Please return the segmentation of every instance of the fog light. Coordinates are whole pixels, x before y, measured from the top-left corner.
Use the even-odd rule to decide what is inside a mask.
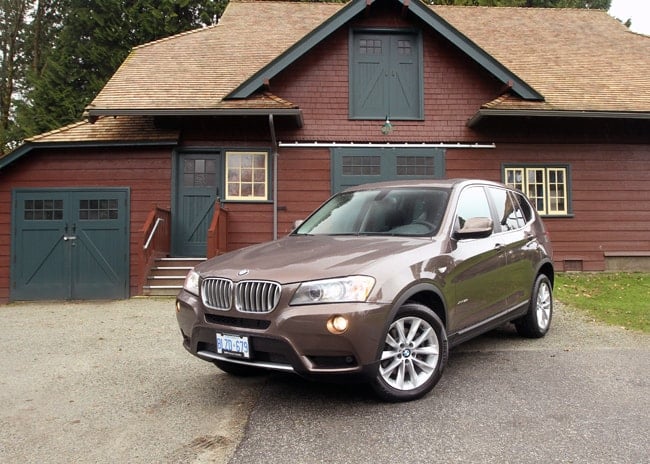
[[[338,315],[339,316],[334,316],[328,320],[327,324],[327,328],[331,333],[336,334],[342,334],[347,330],[349,322],[345,317]]]

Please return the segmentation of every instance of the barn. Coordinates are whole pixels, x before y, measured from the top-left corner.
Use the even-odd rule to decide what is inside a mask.
[[[82,121],[32,138],[0,160],[0,301],[47,299],[106,299],[175,292],[188,267],[207,257],[288,234],[294,223],[337,191],[351,185],[391,179],[475,177],[504,182],[524,191],[544,218],[554,244],[558,271],[648,270],[650,264],[650,37],[636,34],[601,10],[440,6],[413,0],[353,0],[343,3],[231,0],[218,24],[136,47],[87,109]]]

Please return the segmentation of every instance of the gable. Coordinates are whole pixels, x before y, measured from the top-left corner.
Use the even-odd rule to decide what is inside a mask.
[[[491,7],[462,7],[425,4],[418,0],[354,0],[346,4],[336,3],[232,0],[218,25],[182,34],[135,48],[127,59],[87,109],[88,116],[145,114],[160,115],[241,114],[236,111],[300,115],[292,102],[281,102],[261,99],[258,92],[268,81],[356,17],[373,14],[373,9],[384,1],[401,5],[401,14],[425,24],[428,32],[442,37],[503,84],[508,97],[484,102],[485,111],[567,111],[575,115],[578,111],[602,112],[647,113],[650,109],[650,83],[646,77],[650,72],[650,38],[632,33],[604,11],[575,9]]]

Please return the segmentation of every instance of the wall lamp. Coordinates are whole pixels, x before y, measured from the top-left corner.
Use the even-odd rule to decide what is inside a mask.
[[[381,131],[383,135],[388,135],[393,131],[393,127],[389,119],[388,115],[387,115],[384,123],[381,128]]]

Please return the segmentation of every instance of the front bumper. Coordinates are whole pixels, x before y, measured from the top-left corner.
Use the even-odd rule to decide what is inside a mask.
[[[304,377],[317,378],[342,376],[351,377],[373,378],[376,374],[380,350],[383,346],[390,306],[365,303],[328,304],[297,306],[281,306],[269,313],[259,314],[245,313],[232,309],[224,311],[206,309],[199,297],[182,290],[176,300],[177,318],[183,338],[184,347],[192,354],[207,361],[218,360],[282,371],[294,372]],[[235,358],[217,353],[216,333],[244,336],[248,337],[250,346],[250,359]],[[349,321],[348,329],[342,334],[332,334],[327,329],[327,321],[334,315],[344,315]]]

